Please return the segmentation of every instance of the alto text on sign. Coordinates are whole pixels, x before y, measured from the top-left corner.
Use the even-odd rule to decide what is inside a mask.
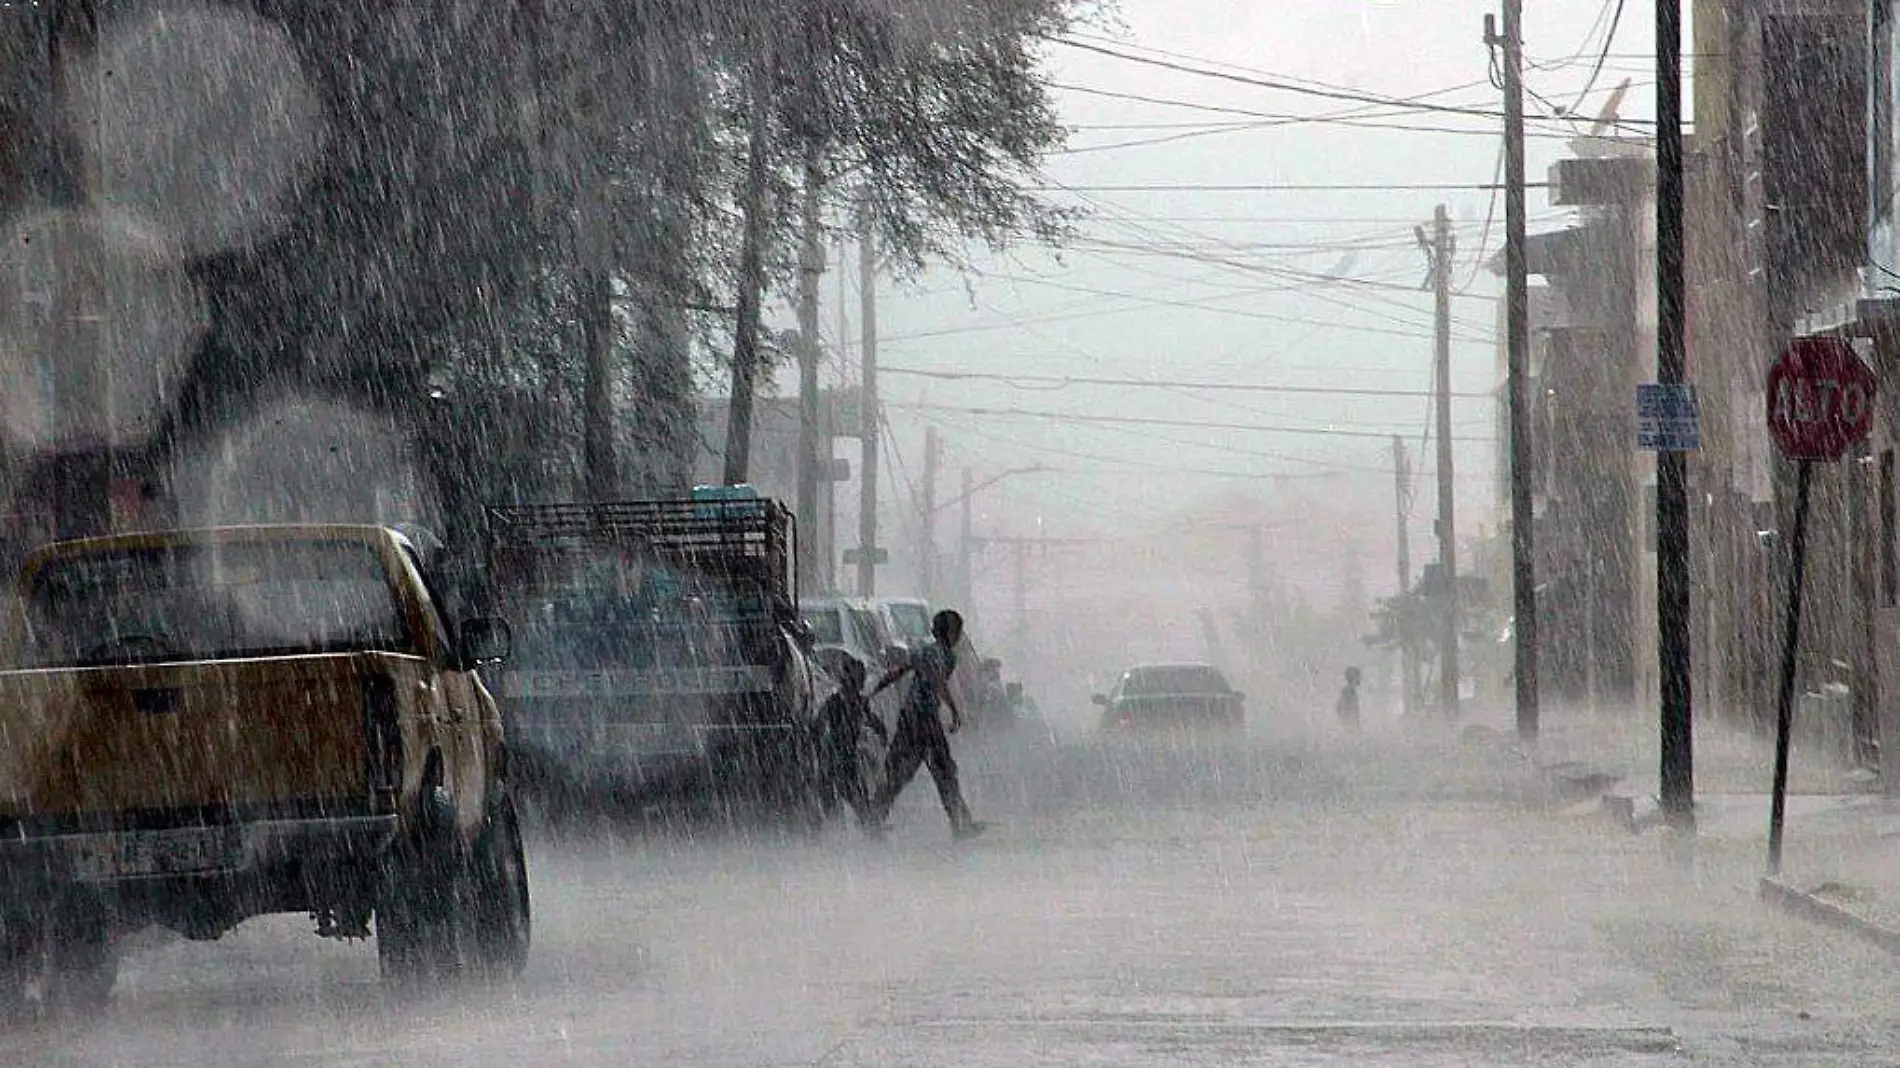
[[[1805,460],[1833,460],[1867,436],[1874,418],[1877,380],[1846,339],[1837,338],[1796,338],[1770,368],[1766,393],[1769,432],[1781,450],[1791,458]]]

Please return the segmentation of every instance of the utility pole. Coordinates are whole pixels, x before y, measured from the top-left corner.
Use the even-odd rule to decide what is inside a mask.
[[[1534,553],[1534,519],[1531,496],[1533,442],[1530,430],[1528,380],[1529,339],[1525,188],[1525,146],[1522,71],[1522,0],[1503,0],[1503,36],[1491,34],[1491,16],[1486,16],[1487,43],[1502,48],[1505,124],[1505,184],[1507,307],[1507,378],[1510,441],[1514,664],[1517,732],[1522,743],[1535,744],[1539,729],[1539,652]]]
[[[797,459],[796,508],[801,589],[830,589],[829,557],[820,565],[818,490],[820,467],[830,468],[829,436],[821,428],[819,369],[819,287],[824,266],[819,204],[821,177],[815,148],[809,148],[804,170],[803,208],[803,238],[799,267],[798,315],[800,338],[798,352],[800,379],[800,441]]]
[[[847,302],[847,284],[844,267],[847,260],[847,238],[841,231],[835,237],[833,262],[837,264],[836,281],[837,354],[841,364],[848,362],[851,346]],[[833,483],[825,494],[828,510],[825,526],[825,557],[824,572],[828,579],[827,586],[834,591],[839,588],[836,568],[839,562],[839,548],[837,484]],[[839,430],[839,421],[835,413],[830,423],[830,433],[837,434]]]
[[[1014,606],[1016,637],[1015,644],[1018,649],[1022,648],[1026,641],[1029,630],[1027,611],[1027,558],[1031,539],[1024,538],[1014,541],[1015,568],[1014,581]]]
[[[1658,654],[1660,677],[1660,804],[1669,827],[1682,832],[1694,832],[1694,811],[1690,610],[1686,457],[1679,451],[1659,451],[1656,458],[1658,487],[1656,508],[1657,552]],[[1656,43],[1657,199],[1655,213],[1657,252],[1657,380],[1665,389],[1685,383],[1683,158],[1681,128],[1681,0],[1656,0]]]
[[[751,74],[752,85],[748,98],[751,111],[740,257],[739,284],[723,480],[729,486],[748,481],[756,377],[763,361],[759,349],[763,294],[765,285],[764,250],[767,239],[769,182],[768,145],[770,96],[769,57],[759,57]]]
[[[937,484],[941,462],[942,446],[941,434],[935,426],[927,426],[925,430],[925,450],[921,492],[921,533],[918,558],[920,596],[934,604],[936,600],[937,545],[936,540]]]
[[[1096,538],[1063,538],[1033,534],[1020,536],[1002,535],[984,537],[980,542],[986,546],[1006,546],[1012,550],[1014,558],[1014,576],[1013,605],[1015,624],[1012,640],[1015,648],[1019,650],[1025,649],[1030,629],[1027,604],[1028,570],[1029,554],[1032,548],[1039,549],[1046,553],[1051,546],[1103,545],[1105,540]]]
[[[1256,641],[1262,640],[1268,632],[1269,624],[1268,614],[1267,577],[1264,553],[1263,532],[1259,524],[1247,527],[1246,564],[1248,579],[1249,611]]]
[[[111,495],[116,427],[112,416],[108,342],[103,229],[104,189],[98,129],[69,132],[56,126],[47,133],[51,165],[64,213],[51,238],[53,261],[53,301],[48,310],[54,373],[50,427],[62,453],[56,466],[53,512],[56,533],[63,538],[104,534],[113,530]],[[91,69],[96,84],[84,88],[103,101],[96,79],[104,76],[98,64],[78,65],[68,62],[99,46],[100,20],[97,4],[85,0],[72,4],[53,4],[47,16],[46,45],[49,84],[54,101],[76,97],[83,87],[71,83],[73,68]]]
[[[1395,498],[1398,594],[1401,604],[1411,588],[1409,539],[1407,527],[1410,510],[1409,477],[1403,440],[1399,435],[1393,435],[1392,440],[1395,481]],[[1409,718],[1413,711],[1413,693],[1415,674],[1413,651],[1409,636],[1401,625],[1400,631],[1401,685],[1402,712]]]
[[[1439,515],[1436,532],[1439,544],[1441,578],[1444,586],[1440,641],[1440,690],[1441,712],[1448,720],[1460,714],[1458,597],[1450,370],[1450,294],[1455,243],[1446,206],[1440,203],[1435,211],[1433,231],[1429,242],[1420,227],[1417,232],[1419,243],[1425,247],[1430,261],[1436,300],[1435,328],[1437,460]]]
[[[875,295],[876,257],[873,223],[868,197],[861,207],[859,242],[859,269],[861,348],[862,365],[859,421],[861,440],[859,543],[857,553],[857,593],[863,597],[874,596],[876,575],[879,436],[880,418],[877,392],[876,317]]]
[[[961,514],[958,567],[957,596],[966,617],[973,617],[973,554],[975,550],[972,531],[973,513],[974,478],[972,469],[967,466],[962,469]]]

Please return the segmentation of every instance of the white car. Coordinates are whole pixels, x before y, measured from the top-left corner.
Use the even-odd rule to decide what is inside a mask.
[[[799,610],[801,618],[810,629],[815,647],[841,649],[862,661],[873,676],[890,662],[892,643],[886,638],[876,609],[870,602],[848,597],[821,597],[801,600]]]
[[[934,610],[927,601],[917,598],[879,598],[872,602],[887,635],[893,640],[908,647],[914,647],[932,641],[931,620]]]
[[[886,670],[905,660],[905,650],[887,635],[875,604],[858,598],[827,596],[800,600],[800,617],[810,630],[814,648],[823,662],[840,653],[853,657],[864,664],[869,683],[874,683]],[[893,687],[878,698],[873,707],[888,724],[894,723],[902,699],[902,687]]]

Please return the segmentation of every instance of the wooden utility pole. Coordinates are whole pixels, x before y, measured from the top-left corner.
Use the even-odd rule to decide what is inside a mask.
[[[583,396],[583,443],[584,475],[588,498],[597,504],[617,497],[617,462],[613,432],[614,410],[611,390],[613,331],[611,277],[603,257],[588,255],[579,267],[581,326],[584,357]],[[600,192],[596,187],[582,194],[588,201],[597,200]],[[598,219],[602,213],[586,211],[583,218]]]
[[[877,338],[875,293],[876,255],[873,221],[867,199],[861,209],[859,242],[860,264],[859,275],[862,372],[859,419],[861,440],[859,543],[857,550],[857,593],[868,598],[876,593],[878,478],[880,416],[877,387]]]
[[[1028,551],[1031,540],[1026,538],[1014,542],[1014,607],[1016,638],[1015,645],[1020,650],[1026,642],[1030,629],[1027,614],[1027,571]]]
[[[830,468],[830,439],[821,426],[820,395],[819,287],[824,267],[820,212],[821,175],[815,148],[809,148],[804,170],[803,209],[803,237],[799,266],[798,319],[799,323],[800,435],[797,462],[796,510],[801,589],[830,591],[831,580],[828,554],[823,553],[819,538],[818,489],[821,470]]]
[[[1411,581],[1408,524],[1410,509],[1409,475],[1403,440],[1399,435],[1393,435],[1392,441],[1395,482],[1395,502],[1397,553],[1398,603],[1402,604],[1411,589]],[[1399,633],[1401,665],[1401,697],[1403,714],[1409,718],[1413,711],[1413,691],[1416,677],[1412,645],[1401,616]]]
[[[1447,719],[1458,716],[1460,700],[1458,579],[1457,574],[1450,366],[1450,297],[1455,243],[1446,206],[1441,203],[1435,212],[1432,236],[1428,242],[1420,229],[1419,240],[1425,246],[1430,260],[1436,308],[1435,322],[1437,469],[1439,515],[1437,529],[1443,597],[1440,638],[1440,711]]]
[[[1660,806],[1669,825],[1679,832],[1694,832],[1694,810],[1688,516],[1686,456],[1680,451],[1666,450],[1657,452],[1657,603],[1660,688]],[[1681,0],[1656,0],[1656,39],[1657,200],[1655,214],[1657,250],[1657,382],[1665,388],[1682,386],[1686,378],[1684,276],[1683,142],[1681,130]]]
[[[1505,121],[1505,169],[1507,354],[1510,440],[1514,666],[1517,732],[1522,743],[1535,744],[1539,729],[1539,648],[1534,555],[1534,520],[1531,492],[1533,446],[1529,414],[1529,317],[1526,244],[1525,157],[1522,69],[1522,0],[1504,0],[1502,37],[1490,35],[1487,15],[1487,39],[1501,48]]]
[[[934,604],[937,598],[937,546],[936,541],[937,485],[941,463],[942,447],[941,434],[935,426],[927,426],[925,432],[925,450],[920,502],[921,518],[918,559],[919,575],[919,595]]]
[[[70,132],[55,122],[47,134],[57,197],[64,211],[50,236],[54,263],[50,316],[53,383],[50,428],[61,454],[57,462],[53,507],[56,533],[63,538],[103,534],[113,529],[111,495],[116,427],[111,411],[110,364],[103,231],[105,195],[98,127]],[[81,0],[77,3],[51,5],[47,26],[48,80],[53,101],[73,100],[86,90],[104,106],[98,78],[105,76],[99,65],[74,62],[99,47],[100,19],[96,2]],[[71,82],[75,70],[89,70],[96,82],[84,88]],[[95,122],[105,122],[104,113],[94,115]]]
[[[961,514],[958,559],[958,577],[956,587],[956,595],[966,617],[973,617],[973,556],[975,549],[972,530],[973,518],[974,475],[972,469],[967,466],[962,469]]]

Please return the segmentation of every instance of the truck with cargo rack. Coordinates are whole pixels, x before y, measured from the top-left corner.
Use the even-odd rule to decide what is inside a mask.
[[[93,1006],[107,999],[116,974],[116,947],[123,935],[154,924],[195,940],[214,940],[248,918],[271,913],[308,913],[321,936],[376,939],[383,974],[391,980],[433,979],[468,968],[511,975],[524,965],[531,931],[527,868],[507,778],[500,713],[478,674],[507,654],[508,634],[500,621],[475,619],[451,628],[405,537],[375,526],[277,525],[118,535],[51,544],[25,559],[10,604],[0,706],[0,1004]]]
[[[554,814],[579,806],[623,806],[668,801],[735,803],[774,815],[815,818],[819,794],[812,748],[818,706],[830,682],[816,662],[797,611],[794,520],[781,503],[722,486],[675,500],[505,506],[488,509],[484,585],[494,607],[519,637],[516,654],[499,677],[502,704],[524,786]]]

